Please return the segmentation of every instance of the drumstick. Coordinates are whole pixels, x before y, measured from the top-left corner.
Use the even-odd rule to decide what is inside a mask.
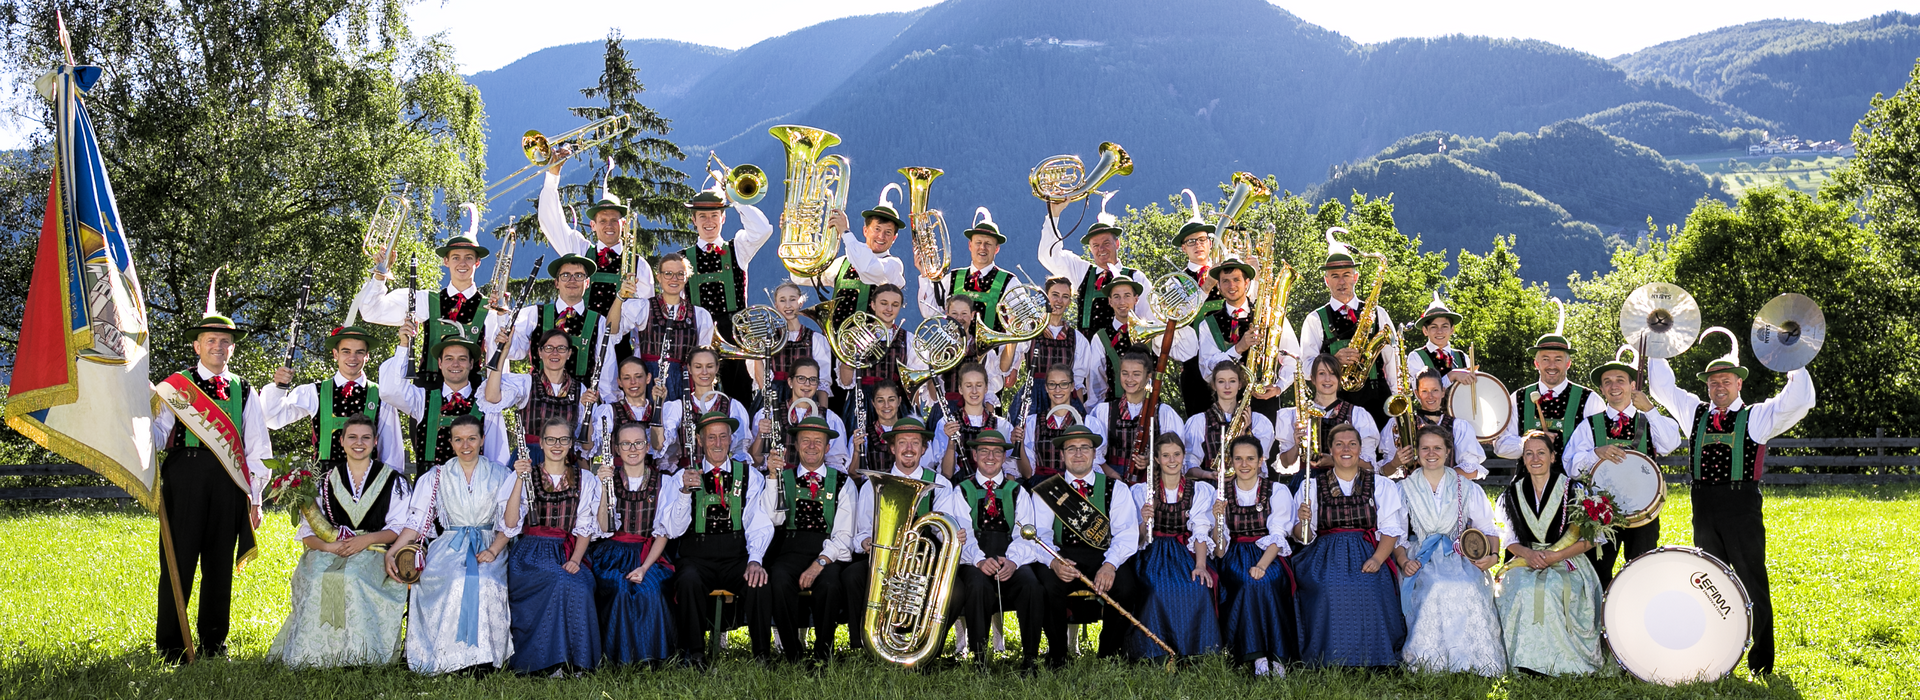
[[[1469,418],[1469,420],[1477,419],[1477,415],[1480,410],[1477,397],[1477,376],[1475,376],[1473,382],[1469,384],[1470,394],[1470,398],[1472,402],[1473,413]],[[1479,370],[1475,356],[1476,344],[1470,344],[1468,355],[1469,370],[1477,375]]]
[[[1082,573],[1075,572],[1079,581],[1103,600],[1111,607],[1122,615],[1168,655],[1168,670],[1172,671],[1176,652],[1162,640],[1104,592],[1097,589],[1091,580]],[[1066,560],[1050,546],[1037,538],[1037,529],[1030,524],[1021,527],[1021,536],[1038,546],[1049,555],[1056,559]]]

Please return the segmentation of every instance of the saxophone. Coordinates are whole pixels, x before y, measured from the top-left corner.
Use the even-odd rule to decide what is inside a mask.
[[[816,277],[832,266],[838,247],[838,238],[829,231],[828,222],[834,211],[845,211],[851,162],[841,154],[820,155],[826,149],[841,142],[838,136],[825,130],[795,125],[781,125],[770,128],[770,133],[784,145],[787,157],[786,194],[780,223],[781,233],[778,255],[789,271],[802,278]]]
[[[1355,391],[1363,386],[1380,351],[1392,337],[1391,333],[1379,331],[1374,318],[1376,305],[1383,286],[1388,259],[1381,253],[1361,253],[1362,257],[1371,258],[1376,262],[1375,277],[1369,296],[1364,300],[1357,315],[1358,320],[1355,331],[1348,346],[1356,349],[1360,355],[1356,363],[1341,367],[1341,387],[1348,391]]]
[[[1400,343],[1396,343],[1395,350],[1399,379],[1396,393],[1390,397],[1385,406],[1386,412],[1396,420],[1397,447],[1413,446],[1416,429],[1416,413],[1417,401],[1413,383],[1409,375],[1404,348],[1400,347]],[[1390,458],[1398,455],[1389,455]]]

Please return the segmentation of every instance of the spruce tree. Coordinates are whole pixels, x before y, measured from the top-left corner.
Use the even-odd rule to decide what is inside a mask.
[[[605,100],[603,105],[576,107],[570,110],[577,116],[591,121],[615,114],[628,115],[630,128],[597,148],[594,189],[581,195],[580,200],[598,198],[598,183],[605,175],[609,158],[613,169],[607,188],[631,208],[632,226],[638,248],[651,252],[662,243],[686,245],[695,240],[685,203],[696,191],[686,184],[687,175],[668,164],[668,159],[684,161],[687,157],[666,135],[671,129],[670,122],[638,99],[645,89],[627,55],[621,32],[614,28],[606,39],[604,69],[596,86],[580,90],[585,97]]]

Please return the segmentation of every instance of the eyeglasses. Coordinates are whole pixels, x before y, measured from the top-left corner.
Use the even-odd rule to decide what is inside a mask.
[[[648,447],[647,441],[622,441],[617,443],[617,447],[622,450],[633,450],[644,449]]]
[[[1047,389],[1070,389],[1074,387],[1074,382],[1070,381],[1062,381],[1058,382],[1052,381],[1048,381],[1045,385]]]
[[[688,276],[686,272],[660,272],[655,276],[665,279],[683,279]]]
[[[1087,453],[1092,451],[1096,448],[1090,445],[1073,445],[1060,448],[1061,452],[1076,454],[1083,453]]]
[[[819,377],[815,376],[796,376],[791,376],[790,381],[797,384],[812,384],[817,385],[820,381]]]
[[[544,446],[563,446],[572,444],[575,441],[570,437],[543,437],[541,441]]]
[[[555,278],[559,280],[571,282],[578,282],[587,280],[591,276],[586,273],[562,273]]]
[[[540,350],[543,353],[552,353],[554,354],[567,352],[571,350],[571,346],[542,346]]]

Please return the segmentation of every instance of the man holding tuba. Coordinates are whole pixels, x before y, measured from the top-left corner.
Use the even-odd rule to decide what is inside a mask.
[[[1080,238],[1091,260],[1064,250],[1063,235],[1058,226],[1059,216],[1071,202],[1049,202],[1049,215],[1043,222],[1038,251],[1039,260],[1055,275],[1076,281],[1075,295],[1079,302],[1075,312],[1076,327],[1086,336],[1110,326],[1115,314],[1107,301],[1109,283],[1128,278],[1137,284],[1132,315],[1142,318],[1151,317],[1148,301],[1153,289],[1144,273],[1121,265],[1118,260],[1120,228],[1116,224],[1118,219],[1104,210],[1114,193],[1106,193],[1102,200],[1102,210],[1096,221]]]
[[[936,487],[922,492],[911,512],[898,519],[904,523],[936,512],[948,518],[961,533],[971,529],[971,522],[950,481],[935,469],[937,456],[928,454],[928,447],[933,433],[919,420],[909,417],[900,419],[884,434],[894,461],[885,473],[932,484]],[[854,527],[855,552],[871,554],[875,538],[875,509],[880,479],[869,478],[860,487]],[[888,572],[873,572],[872,567],[855,564],[844,569],[842,582],[848,596],[848,609],[853,620],[863,620],[867,609],[869,586],[874,575],[886,576]],[[956,584],[946,612],[949,623],[955,619],[966,593]],[[934,632],[945,636],[945,627]],[[942,543],[948,546],[961,546],[960,543]]]
[[[538,199],[537,220],[543,234],[557,253],[591,258],[596,265],[587,290],[587,309],[606,317],[615,333],[624,332],[623,317],[623,300],[652,296],[653,279],[646,265],[639,265],[634,280],[622,280],[621,275],[624,251],[623,238],[627,224],[628,207],[607,189],[607,182],[603,180],[599,198],[586,212],[593,240],[582,236],[567,219],[559,195],[560,169],[573,153],[570,146],[563,144],[554,148]],[[644,257],[645,251],[637,251],[633,253]]]
[[[708,311],[721,338],[734,339],[733,315],[747,306],[748,282],[746,270],[773,232],[773,225],[755,205],[730,200],[723,182],[699,193],[684,205],[691,210],[691,220],[699,240],[679,253],[691,261],[690,275],[686,282],[687,293],[693,304]],[[741,397],[752,396],[753,385],[744,360],[723,359],[720,370],[720,383],[725,393]],[[729,206],[741,216],[742,231],[731,241],[722,237]]]
[[[1322,267],[1324,281],[1330,295],[1330,301],[1307,316],[1300,329],[1300,347],[1304,357],[1311,358],[1323,352],[1333,355],[1343,369],[1362,362],[1361,350],[1350,345],[1363,323],[1373,324],[1375,334],[1392,334],[1397,331],[1385,309],[1377,304],[1377,291],[1364,301],[1356,297],[1355,291],[1360,278],[1358,253],[1350,246],[1337,240],[1334,233],[1346,231],[1335,226],[1326,232],[1328,252]],[[1367,411],[1377,427],[1387,416],[1384,406],[1398,380],[1397,363],[1385,361],[1384,355],[1376,353],[1366,371],[1364,383],[1357,389],[1341,388],[1338,397]],[[1383,275],[1385,271],[1382,263],[1374,274]],[[1371,320],[1361,318],[1361,314],[1372,316]]]
[[[820,320],[823,329],[833,328],[856,311],[868,311],[873,287],[882,283],[905,288],[904,265],[890,251],[899,231],[908,226],[889,197],[889,192],[898,192],[898,184],[890,183],[882,191],[879,201],[873,208],[862,212],[864,244],[854,238],[844,212],[833,212],[828,224],[841,239],[844,253],[821,274],[812,278],[793,277],[796,283],[832,290],[833,307],[829,318]]]

